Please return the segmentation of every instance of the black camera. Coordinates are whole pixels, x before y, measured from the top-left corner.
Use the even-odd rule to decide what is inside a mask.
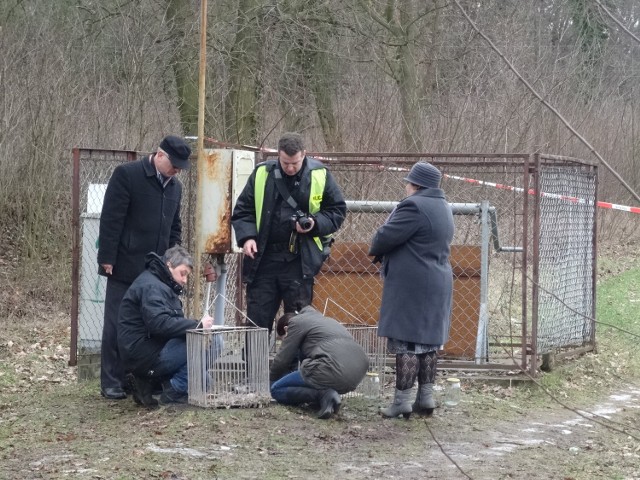
[[[311,228],[313,224],[313,222],[309,215],[305,213],[298,209],[291,217],[291,221],[292,229],[295,230],[296,228],[296,223],[300,225],[303,230],[307,230]]]

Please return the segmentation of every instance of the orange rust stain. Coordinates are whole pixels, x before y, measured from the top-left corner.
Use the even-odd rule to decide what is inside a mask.
[[[218,231],[208,234],[205,240],[204,248],[206,253],[218,254],[221,253],[229,253],[231,250],[231,225],[230,221],[231,215],[231,205],[230,201],[225,201],[225,208],[219,208],[217,213],[218,217],[217,225],[219,225]]]
[[[206,154],[203,171],[203,188],[208,189],[216,189],[218,194],[214,196],[221,203],[210,205],[204,205],[205,215],[216,215],[217,219],[213,224],[217,226],[216,232],[204,232],[204,252],[213,254],[228,253],[231,251],[231,186],[232,164],[221,157],[222,152],[210,151]]]
[[[218,170],[222,162],[220,162],[220,156],[219,152],[214,151],[207,154],[205,160],[205,166],[204,173],[207,179],[215,180],[219,177]]]

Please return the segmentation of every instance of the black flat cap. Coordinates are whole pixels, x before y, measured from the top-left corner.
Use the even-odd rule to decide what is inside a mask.
[[[186,170],[190,168],[189,158],[191,154],[191,150],[183,138],[173,135],[169,135],[163,139],[159,146],[168,155],[172,165],[176,168]]]

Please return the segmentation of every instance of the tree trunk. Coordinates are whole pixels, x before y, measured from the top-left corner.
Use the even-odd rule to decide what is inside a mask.
[[[225,119],[225,131],[227,141],[243,144],[257,142],[258,114],[258,105],[262,87],[259,79],[261,52],[261,32],[258,17],[261,5],[259,0],[240,0],[238,8],[237,22],[235,41],[231,51],[230,66],[229,93],[226,100]]]
[[[424,146],[423,137],[425,133],[423,117],[426,100],[430,95],[434,77],[435,55],[433,45],[437,44],[439,11],[440,7],[438,0],[432,0],[432,10],[420,0],[401,0],[387,3],[383,11],[377,11],[368,0],[360,0],[360,4],[365,10],[376,27],[382,27],[380,43],[378,44],[385,62],[383,69],[391,76],[397,85],[402,122],[401,126],[404,148],[410,151],[422,151]],[[426,70],[418,74],[418,58],[426,53],[427,57],[424,61]],[[426,18],[429,23],[425,25],[421,18]],[[421,78],[427,79],[424,83]]]
[[[185,135],[197,135],[198,105],[198,29],[195,24],[198,17],[193,10],[190,0],[167,0],[167,14],[172,43],[172,67],[175,78],[177,93],[177,103],[180,115],[181,126]]]
[[[316,31],[309,32],[298,56],[301,69],[315,100],[316,110],[327,149],[334,151],[342,151],[344,146],[340,129],[338,124],[333,97],[335,92],[335,85],[331,59],[323,42],[326,44],[327,36],[330,35],[325,25],[317,25]]]

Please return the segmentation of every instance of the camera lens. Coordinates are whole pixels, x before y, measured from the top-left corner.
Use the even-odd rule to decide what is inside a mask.
[[[299,221],[298,221],[302,229],[306,230],[307,229],[311,228],[312,224],[311,219],[305,216],[305,217],[300,218]]]

